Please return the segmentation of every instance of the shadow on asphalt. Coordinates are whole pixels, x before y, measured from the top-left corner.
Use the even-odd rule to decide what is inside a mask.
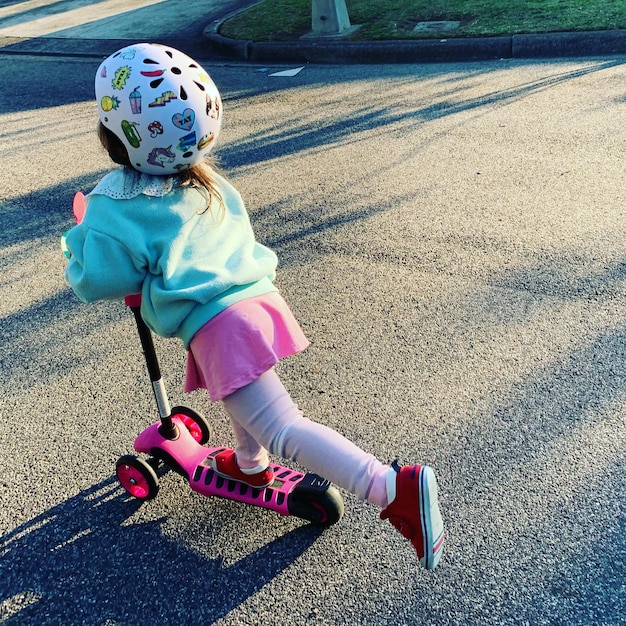
[[[128,524],[128,519],[143,505],[126,495],[115,479],[111,478],[84,491],[0,537],[0,621],[6,625],[54,623],[63,624],[90,624],[119,623],[139,625],[158,624],[195,625],[212,622],[224,616],[274,579],[315,543],[322,530],[311,526],[302,526],[288,532],[230,565],[225,565],[221,559],[206,558],[160,531],[161,520]],[[204,525],[211,527],[211,519],[208,515]],[[214,524],[208,531],[217,533]]]
[[[423,100],[415,88],[415,71],[409,66],[395,66],[393,76],[397,79],[405,76],[412,89],[402,97],[400,83],[392,100],[382,93],[377,106],[364,107],[356,114],[347,119],[334,119],[331,115],[322,123],[312,123],[307,118],[295,120],[290,126],[283,121],[277,125],[274,133],[264,135],[262,139],[252,136],[229,144],[228,150],[220,154],[223,166],[228,171],[257,164],[260,168],[266,160],[326,150],[335,145],[346,145],[356,141],[374,141],[379,134],[383,135],[387,129],[398,125],[413,126],[472,110],[510,104],[537,93],[557,86],[562,83],[620,65],[622,60],[595,62],[584,68],[547,75],[538,80],[474,97],[463,99],[458,98],[458,82],[476,74],[470,71],[441,82],[443,88],[439,94],[436,102]],[[265,97],[256,87],[225,99],[225,110],[231,102],[246,101],[253,104],[255,98]],[[294,83],[271,83],[272,92],[300,85],[299,81]],[[487,74],[501,67],[482,63],[479,74]],[[301,80],[310,88],[324,84],[312,82],[304,75]],[[237,90],[238,84],[226,84],[229,90]],[[359,78],[350,80],[350,84],[358,84]],[[441,73],[440,65],[434,72]],[[412,109],[406,112],[408,102]],[[428,68],[424,77],[428,79]],[[370,80],[366,73],[364,80]]]
[[[10,246],[49,238],[59,240],[62,233],[71,228],[74,223],[72,215],[72,202],[76,191],[83,191],[87,194],[109,170],[103,170],[86,176],[78,177],[54,186],[37,189],[22,195],[4,200],[1,205],[3,225],[3,245]]]

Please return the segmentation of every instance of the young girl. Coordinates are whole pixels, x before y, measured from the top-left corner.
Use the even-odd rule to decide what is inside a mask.
[[[434,473],[428,466],[386,466],[330,428],[306,419],[288,394],[273,368],[280,359],[303,350],[309,343],[273,283],[277,262],[276,254],[256,241],[241,196],[206,160],[221,128],[222,104],[218,90],[206,72],[196,62],[174,48],[152,44],[138,44],[121,49],[102,62],[96,75],[95,90],[99,113],[98,137],[114,162],[122,166],[106,175],[89,195],[84,220],[68,232],[67,243],[71,256],[65,276],[80,300],[118,299],[135,292],[142,295],[141,313],[148,326],[158,335],[179,337],[189,351],[185,391],[206,387],[212,401],[222,401],[233,425],[236,447],[215,458],[215,470],[222,475],[261,489],[274,481],[267,452],[293,460],[359,497],[380,507],[382,519],[388,519],[413,545],[424,568],[434,569],[441,557],[444,535]]]

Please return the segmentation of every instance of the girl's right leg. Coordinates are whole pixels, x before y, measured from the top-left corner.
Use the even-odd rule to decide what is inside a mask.
[[[364,451],[334,430],[305,418],[287,392],[274,370],[269,370],[252,383],[227,396],[223,401],[233,423],[238,424],[238,449],[262,450],[267,449],[274,454],[297,461],[307,468],[359,497],[382,507],[381,518],[387,519],[412,543],[422,564],[428,569],[434,569],[439,562],[445,537],[442,518],[439,511],[436,479],[431,468],[419,465],[400,467],[395,463],[391,468]]]

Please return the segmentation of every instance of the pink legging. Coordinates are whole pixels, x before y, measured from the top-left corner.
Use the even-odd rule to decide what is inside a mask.
[[[265,468],[268,462],[268,450],[274,455],[293,460],[360,498],[376,504],[382,508],[387,506],[386,480],[390,468],[330,428],[306,418],[293,401],[274,370],[270,369],[253,382],[224,398],[223,404],[230,417],[236,441],[236,452],[238,464],[242,469]]]

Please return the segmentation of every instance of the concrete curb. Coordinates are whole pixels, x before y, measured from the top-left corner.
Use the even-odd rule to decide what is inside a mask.
[[[226,18],[209,25],[202,34],[210,51],[236,59],[254,62],[304,62],[330,64],[357,63],[369,64],[378,63],[445,62],[491,60],[505,58],[538,58],[613,55],[626,54],[626,30],[537,34],[482,38],[459,38],[427,40],[409,40],[377,42],[358,42],[339,39],[307,39],[285,42],[258,42],[234,40],[221,36],[218,30]]]
[[[307,39],[285,42],[254,42],[229,39],[218,34],[219,28],[227,17],[209,24],[199,40],[193,40],[161,36],[158,41],[183,49],[199,59],[206,52],[224,59],[255,62],[341,64],[365,64],[475,61],[514,58],[552,58],[585,56],[626,55],[626,30],[519,35],[503,37],[367,42],[348,41],[336,38],[320,39]],[[14,37],[0,37],[0,52],[12,54],[91,57],[102,58],[127,45],[135,43],[134,39],[61,38],[47,37],[24,38]]]

